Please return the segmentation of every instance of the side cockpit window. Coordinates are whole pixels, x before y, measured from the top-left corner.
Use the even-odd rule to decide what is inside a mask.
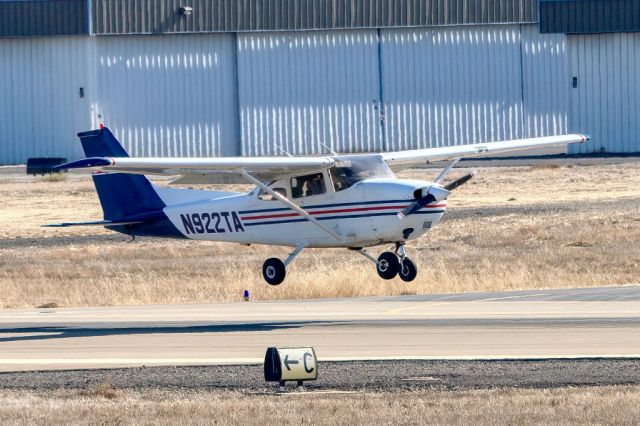
[[[332,167],[330,170],[331,177],[333,182],[334,190],[337,192],[343,191],[353,185],[356,181],[351,178],[352,174],[350,169],[346,167]]]
[[[324,177],[322,173],[316,173],[312,174],[291,178],[291,192],[293,198],[299,198],[323,194],[326,193],[326,187]]]

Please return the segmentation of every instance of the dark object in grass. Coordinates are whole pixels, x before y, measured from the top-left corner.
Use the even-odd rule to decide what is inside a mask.
[[[26,173],[32,175],[43,175],[47,174],[60,173],[60,171],[52,170],[53,167],[67,162],[67,158],[59,157],[39,157],[35,158],[28,158],[27,163]]]

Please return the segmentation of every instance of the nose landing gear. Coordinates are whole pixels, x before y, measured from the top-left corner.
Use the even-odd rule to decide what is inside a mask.
[[[402,280],[406,282],[410,282],[414,280],[417,276],[417,268],[413,261],[408,258],[405,258],[399,262],[401,266],[398,272],[398,274]]]
[[[404,243],[397,243],[395,253],[399,259],[399,266],[398,274],[403,281],[407,282],[411,282],[416,278],[417,274],[417,268],[414,262],[406,256],[405,247]]]
[[[417,268],[414,262],[406,256],[404,243],[396,243],[396,248],[394,252],[384,252],[376,259],[372,256],[363,248],[357,249],[358,252],[376,264],[376,269],[380,277],[386,280],[390,280],[398,276],[405,282],[411,282],[417,277]]]

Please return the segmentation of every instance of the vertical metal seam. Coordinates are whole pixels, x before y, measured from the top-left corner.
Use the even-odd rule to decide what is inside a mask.
[[[520,116],[521,122],[521,133],[522,137],[529,137],[525,132],[525,104],[524,69],[523,48],[522,27],[521,23],[518,27],[519,44],[520,62],[520,68],[521,104],[521,112]]]
[[[90,36],[92,33],[93,28],[92,25],[92,12],[91,1],[93,0],[86,0],[87,7],[86,12],[86,17],[85,17],[87,24],[87,32]]]
[[[238,36],[237,32],[232,33],[233,44],[233,68],[234,90],[233,94],[234,98],[235,114],[235,132],[236,140],[234,141],[235,145],[235,155],[244,156],[242,138],[241,108],[240,105],[240,93],[239,64],[238,51],[239,47],[238,42]]]
[[[382,146],[383,151],[387,151],[386,132],[386,111],[384,99],[383,74],[381,29],[379,27],[376,31],[377,37],[377,41],[378,81],[379,91],[378,95],[379,99],[379,108],[378,112],[379,116],[377,121],[379,122],[379,128],[381,132]]]

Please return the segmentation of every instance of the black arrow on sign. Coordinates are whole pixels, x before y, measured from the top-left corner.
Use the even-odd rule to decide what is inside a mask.
[[[289,356],[288,353],[285,357],[284,364],[287,369],[288,370],[290,371],[291,369],[289,365],[294,364],[299,364],[299,361],[297,360],[289,360]]]

